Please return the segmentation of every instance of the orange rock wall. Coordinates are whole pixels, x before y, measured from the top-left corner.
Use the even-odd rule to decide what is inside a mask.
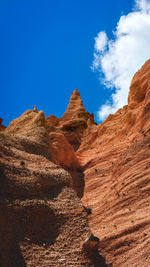
[[[128,105],[118,111],[113,115],[111,115],[100,125],[95,133],[89,137],[89,141],[82,144],[77,152],[79,161],[85,170],[84,173],[85,184],[84,193],[82,200],[84,204],[92,209],[92,213],[89,219],[89,225],[92,232],[101,239],[100,250],[108,262],[117,267],[134,266],[144,266],[146,267],[150,265],[149,245],[150,239],[150,173],[150,59],[134,76],[131,84],[129,96]]]
[[[101,125],[96,125],[93,115],[87,112],[84,107],[79,93],[77,89],[73,92],[67,109],[62,118],[59,119],[52,115],[46,118],[43,111],[28,110],[17,119],[11,122],[9,126],[0,136],[0,176],[1,190],[0,215],[2,219],[0,223],[0,248],[3,266],[30,266],[103,266],[124,267],[128,266],[145,267],[150,266],[149,244],[150,240],[150,128],[150,60],[148,60],[141,69],[134,76],[131,83],[128,101],[128,105],[117,111],[114,115],[110,115]],[[92,233],[101,242],[90,241],[85,244],[85,239]],[[82,247],[88,247],[89,255],[85,254]],[[91,258],[94,252],[95,258]]]

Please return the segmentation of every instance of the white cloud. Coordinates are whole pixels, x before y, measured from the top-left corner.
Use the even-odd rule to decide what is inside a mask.
[[[147,0],[135,0],[135,10],[139,10],[145,12],[150,12],[150,2]]]
[[[93,38],[95,39],[95,43],[94,47],[96,51],[103,52],[104,52],[105,49],[107,44],[107,36],[105,32],[99,32],[97,37]]]
[[[95,39],[95,45],[94,60],[92,66],[92,70],[97,70],[104,75],[103,83],[110,89],[115,88],[111,94],[110,98],[105,104],[101,106],[98,112],[99,118],[100,120],[104,120],[110,113],[114,113],[117,109],[127,104],[127,99],[131,80],[134,74],[144,63],[150,56],[150,0],[135,0],[135,6],[133,11],[125,16],[121,16],[114,33],[114,40],[109,40],[105,32],[99,32],[97,37]]]

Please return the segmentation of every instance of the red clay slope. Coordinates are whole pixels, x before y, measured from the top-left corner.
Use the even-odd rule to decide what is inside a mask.
[[[111,263],[115,267],[137,266],[139,267],[143,266],[147,267],[150,266],[150,173],[150,60],[148,60],[141,69],[134,76],[131,84],[128,101],[128,105],[117,111],[114,115],[110,115],[89,138],[88,142],[83,142],[76,154],[80,163],[85,170],[84,175],[85,182],[84,195],[82,200],[84,204],[92,209],[92,213],[89,219],[89,225],[91,230],[96,236],[100,238],[100,248],[102,253],[106,258],[107,262]]]

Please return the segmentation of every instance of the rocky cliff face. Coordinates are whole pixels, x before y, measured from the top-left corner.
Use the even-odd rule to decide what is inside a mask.
[[[55,163],[60,165],[71,174],[72,180],[72,188],[74,188],[80,198],[83,196],[84,182],[83,173],[83,169],[75,153],[83,141],[87,140],[92,131],[96,129],[97,127],[96,123],[94,122],[94,118],[93,114],[87,113],[83,104],[80,95],[76,88],[70,99],[70,102],[67,109],[62,118],[58,119],[53,115],[46,118],[46,127],[48,132],[49,140],[49,150],[53,160]]]
[[[128,105],[117,111],[114,115],[110,115],[101,125],[96,125],[93,115],[88,113],[84,107],[79,93],[77,89],[73,92],[67,109],[62,118],[59,119],[52,115],[46,118],[42,111],[38,112],[36,108],[27,111],[19,118],[13,121],[5,131],[0,133],[0,174],[1,192],[0,203],[1,207],[0,212],[1,221],[0,226],[0,242],[1,266],[111,266],[118,267],[135,266],[150,266],[149,246],[150,238],[150,221],[149,210],[150,196],[149,192],[150,184],[150,66],[150,59],[134,76],[131,84],[128,101]]]
[[[83,194],[84,185],[83,170],[76,156],[73,148],[61,130],[54,132],[50,131],[49,127],[45,118],[44,112],[35,110],[28,110],[17,119],[13,121],[5,131],[0,133],[0,232],[0,266],[8,267],[29,266],[92,266],[101,264],[105,267],[105,261],[102,256],[98,253],[97,241],[91,249],[92,254],[88,255],[89,253],[83,247],[83,243],[85,248],[92,242],[88,239],[92,234],[88,226],[88,212],[81,202],[80,198]]]
[[[150,59],[134,76],[131,84],[128,102],[128,105],[117,111],[114,115],[110,115],[89,138],[88,142],[82,144],[78,151],[78,158],[85,171],[84,172],[85,186],[83,200],[84,205],[90,207],[92,211],[89,221],[90,228],[95,235],[101,239],[100,247],[108,262],[111,262],[115,267],[122,266],[150,266],[149,248],[150,236],[150,221],[149,210],[150,196],[149,192],[150,186],[150,97]]]

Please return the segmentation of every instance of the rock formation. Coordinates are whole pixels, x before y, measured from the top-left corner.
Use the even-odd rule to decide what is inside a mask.
[[[150,184],[150,72],[150,60],[148,60],[141,69],[134,76],[131,83],[128,101],[128,105],[117,111],[114,115],[110,115],[101,125],[96,125],[93,115],[87,112],[84,107],[79,93],[77,89],[73,92],[67,109],[62,118],[58,118],[52,115],[46,118],[43,111],[33,110],[28,110],[21,116],[10,124],[6,130],[0,133],[0,219],[0,246],[1,266],[34,266],[93,266],[102,267],[106,266],[123,267],[129,266],[146,267],[150,266],[149,244],[150,240],[150,223],[149,208],[150,196],[149,192]]]
[[[68,141],[73,147],[75,151],[78,149],[81,144],[82,141],[86,139],[89,135],[96,127],[96,123],[94,122],[94,118],[93,114],[86,112],[85,107],[84,107],[78,90],[76,88],[70,99],[70,101],[67,109],[62,118],[58,119],[54,116],[49,116],[46,120],[49,131],[62,133],[67,139]]]
[[[114,267],[137,266],[144,266],[146,267],[150,265],[149,247],[150,237],[150,222],[149,209],[150,195],[149,193],[150,183],[150,88],[150,59],[135,75],[132,80],[129,94],[128,105],[117,111],[114,115],[110,115],[89,138],[88,142],[82,144],[78,151],[78,157],[80,162],[84,169],[84,174],[85,184],[83,201],[84,205],[90,207],[92,214],[90,215],[89,226],[94,235],[100,238],[100,246],[102,254],[106,257],[107,262],[112,263]]]
[[[4,131],[6,128],[6,127],[2,125],[3,120],[4,119],[0,118],[0,131]]]
[[[78,159],[75,153],[83,141],[87,139],[92,131],[96,129],[96,124],[94,121],[94,116],[86,111],[84,107],[79,93],[76,88],[72,95],[67,109],[62,118],[58,119],[52,115],[46,118],[46,127],[49,134],[49,150],[53,160],[57,164],[59,164],[66,170],[70,173],[72,178],[72,182],[71,186],[76,190],[79,197],[82,197],[83,193],[84,186],[83,171]]]
[[[31,129],[28,124],[24,124],[24,130],[17,127],[18,121],[16,121],[16,127],[14,122],[8,128],[6,132],[0,134],[0,227],[0,267],[37,266],[93,266],[93,260],[88,257],[82,249],[82,242],[91,234],[88,224],[87,213],[82,204],[75,191],[70,187],[72,178],[69,173],[59,166],[55,164],[47,157],[48,153],[43,148],[43,155],[40,143],[43,136],[33,135],[33,146],[31,147]],[[39,128],[39,135],[43,134],[45,137],[45,132]],[[25,133],[28,128],[29,136]],[[20,120],[20,124],[23,118],[23,116]]]

